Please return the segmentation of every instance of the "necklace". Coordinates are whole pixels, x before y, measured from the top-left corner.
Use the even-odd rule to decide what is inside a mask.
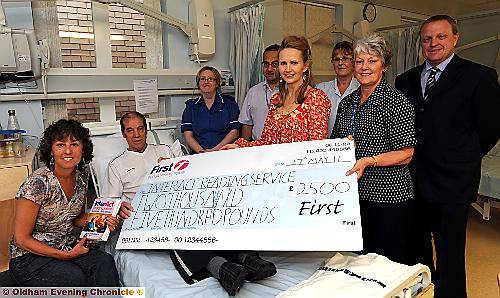
[[[288,115],[294,111],[299,105],[295,103],[294,103],[287,106],[282,106],[280,109],[279,114],[283,116]]]
[[[286,99],[284,103],[279,109],[279,114],[283,116],[288,115],[295,110],[298,106],[295,99],[288,97],[288,102],[292,102],[288,104]]]

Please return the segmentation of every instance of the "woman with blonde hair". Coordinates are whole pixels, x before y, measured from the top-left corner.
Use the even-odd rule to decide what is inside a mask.
[[[325,139],[327,135],[328,122],[330,114],[331,104],[326,94],[322,91],[312,87],[312,64],[311,51],[307,40],[300,36],[287,36],[282,41],[279,54],[279,72],[281,77],[279,85],[280,92],[271,97],[271,105],[264,126],[261,138],[251,142],[241,138],[234,143],[226,145],[221,149],[234,149],[234,148],[304,141]]]

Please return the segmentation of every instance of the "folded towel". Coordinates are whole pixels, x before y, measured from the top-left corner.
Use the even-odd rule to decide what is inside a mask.
[[[371,253],[366,255],[355,256],[345,256],[338,253],[325,264],[321,267],[308,279],[290,288],[286,291],[280,293],[276,296],[281,298],[298,297],[384,297],[391,293],[404,282],[410,279],[410,284],[406,285],[408,288],[423,279],[416,279],[415,277],[418,272],[423,272],[427,275],[423,280],[422,287],[426,287],[429,283],[430,277],[429,269],[425,266],[420,264],[409,266],[394,262],[383,256]],[[411,290],[409,289],[404,293],[398,293],[411,298]]]

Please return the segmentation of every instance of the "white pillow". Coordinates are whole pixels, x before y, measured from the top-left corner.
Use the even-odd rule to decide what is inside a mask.
[[[176,157],[183,156],[184,154],[182,150],[180,141],[178,139],[170,146],[169,146],[172,151],[174,157]]]
[[[177,139],[175,135],[175,130],[173,129],[155,129],[154,131],[157,135],[159,140],[159,144],[162,144],[167,145],[171,147]],[[150,139],[149,133],[148,136],[148,142]],[[151,137],[154,141],[154,136],[151,136]]]
[[[109,162],[127,149],[128,145],[126,141],[121,134],[112,134],[114,135],[96,136],[91,137],[94,149],[93,150],[94,157],[91,163],[92,168],[98,185],[100,194],[106,193],[106,191],[102,188],[105,187],[107,178],[107,173]]]

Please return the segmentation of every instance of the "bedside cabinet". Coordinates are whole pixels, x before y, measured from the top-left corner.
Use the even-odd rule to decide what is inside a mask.
[[[24,181],[33,171],[32,164],[35,153],[34,148],[28,148],[25,157],[19,158],[0,158],[0,232],[0,272],[8,269],[9,257],[10,257],[9,248],[9,244],[13,231],[13,225],[15,206],[15,200],[14,198],[20,186]]]

